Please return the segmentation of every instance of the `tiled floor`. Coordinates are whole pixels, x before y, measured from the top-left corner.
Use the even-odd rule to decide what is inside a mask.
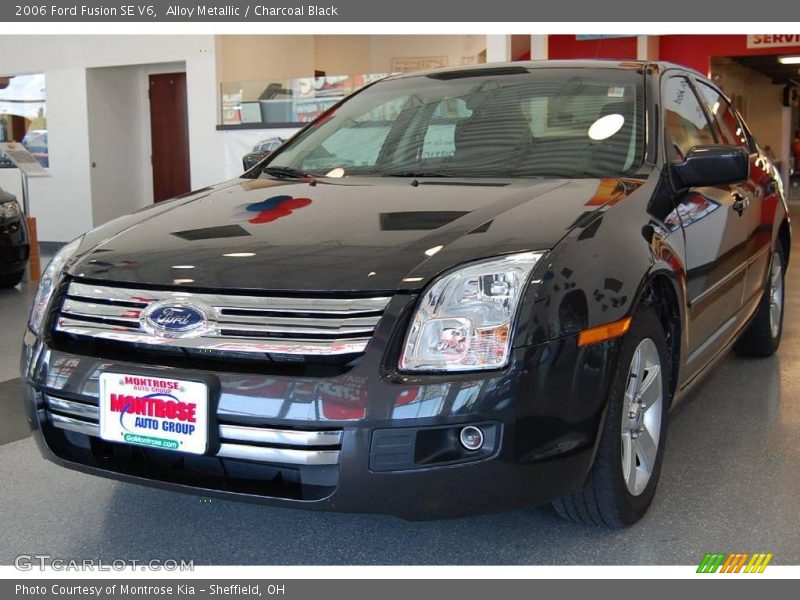
[[[19,351],[26,326],[28,316],[34,293],[33,284],[23,282],[20,286],[10,289],[0,289],[0,382],[16,377],[19,373]]]
[[[203,564],[697,564],[707,550],[774,552],[774,564],[800,564],[800,241],[788,277],[787,310],[783,342],[779,355],[759,361],[728,357],[694,394],[672,412],[665,463],[656,500],[644,520],[628,530],[612,532],[564,522],[546,508],[466,519],[410,523],[391,517],[304,512],[223,501],[204,502],[199,498],[110,481],[62,469],[41,459],[32,440],[25,436],[15,384],[0,384],[0,462],[0,564],[9,564],[18,553],[44,553],[63,558],[143,559],[159,557],[191,559]],[[19,344],[31,295],[29,286],[0,294],[0,381],[16,377]]]

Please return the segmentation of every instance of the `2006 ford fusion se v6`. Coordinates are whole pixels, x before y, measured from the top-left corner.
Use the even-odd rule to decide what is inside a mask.
[[[780,343],[791,230],[780,178],[736,111],[713,83],[695,72],[667,63],[587,61],[496,64],[392,76],[363,88],[324,114],[242,176],[110,222],[67,244],[50,263],[34,300],[22,358],[26,411],[44,456],[60,465],[93,474],[181,491],[301,508],[388,513],[412,519],[481,513],[550,502],[565,518],[612,527],[628,526],[644,515],[654,496],[664,455],[670,409],[731,345],[744,356],[773,354]]]

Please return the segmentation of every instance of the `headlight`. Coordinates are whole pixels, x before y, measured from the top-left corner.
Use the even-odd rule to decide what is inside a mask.
[[[544,252],[527,252],[474,263],[446,274],[433,282],[425,292],[409,329],[400,361],[401,371],[459,371],[502,368],[508,363],[512,329],[517,307],[525,289],[531,271]]]
[[[40,335],[51,297],[67,265],[82,241],[82,236],[63,247],[52,259],[45,270],[41,278],[37,292],[34,299],[29,319],[29,327],[35,334]]]
[[[0,203],[0,217],[5,219],[9,219],[17,217],[21,215],[21,210],[19,204],[15,201],[9,201]]]

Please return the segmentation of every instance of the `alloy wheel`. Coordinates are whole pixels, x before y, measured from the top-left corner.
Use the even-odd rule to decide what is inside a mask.
[[[781,320],[783,305],[783,287],[784,283],[783,278],[782,262],[779,254],[775,253],[773,256],[770,277],[769,297],[770,305],[770,328],[773,339],[778,336],[781,324]]]
[[[646,337],[638,345],[631,360],[623,402],[621,436],[621,461],[623,477],[629,492],[637,497],[645,490],[655,467],[662,426],[663,386],[660,356],[657,347],[652,339]]]

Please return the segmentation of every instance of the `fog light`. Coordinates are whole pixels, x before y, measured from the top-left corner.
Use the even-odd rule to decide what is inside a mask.
[[[460,442],[467,450],[472,451],[478,450],[483,446],[484,440],[483,432],[478,428],[474,426],[467,426],[462,429],[459,436]]]

